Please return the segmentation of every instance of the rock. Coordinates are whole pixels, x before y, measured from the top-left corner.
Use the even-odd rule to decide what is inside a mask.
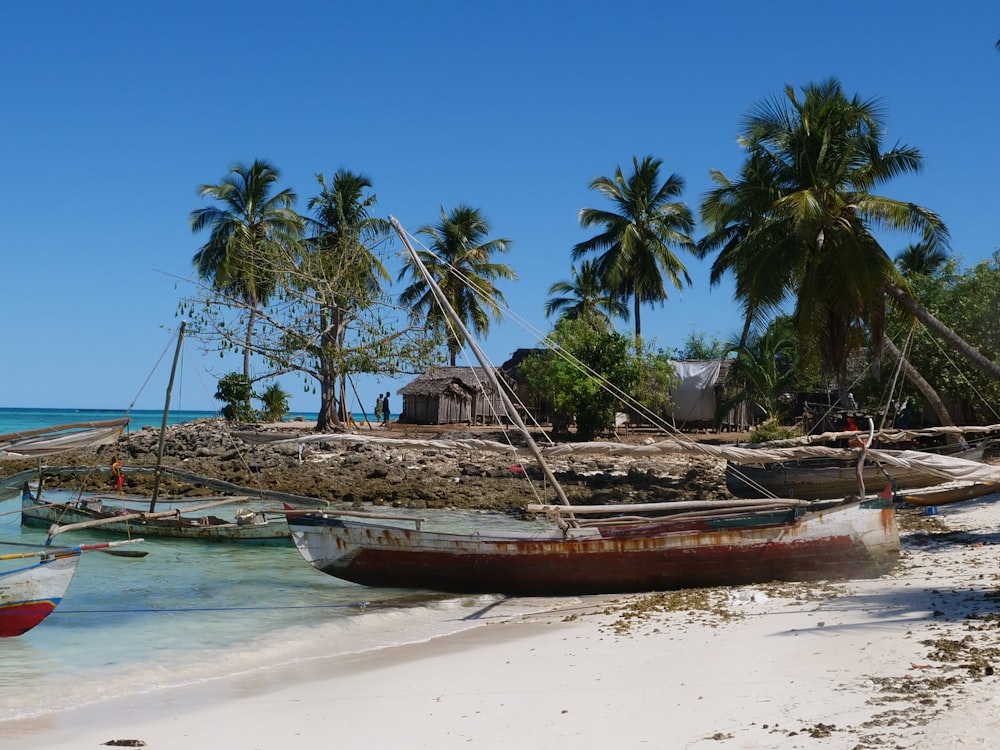
[[[538,499],[527,483],[541,481],[542,473],[531,460],[498,453],[475,452],[459,449],[446,451],[324,441],[299,444],[294,442],[249,444],[233,436],[225,420],[201,420],[168,427],[163,465],[241,485],[315,497],[356,507],[374,503],[421,508],[473,508],[512,512]],[[679,456],[603,457],[566,457],[551,462],[551,467],[574,504],[727,498],[723,461]],[[127,432],[116,445],[59,456],[60,465],[108,467],[116,454],[125,464],[128,492],[137,494],[150,491],[144,478],[127,473],[129,466],[154,466],[159,434],[158,429]],[[107,471],[65,478],[63,485],[94,490],[111,489]],[[167,480],[160,486],[164,494],[195,495],[200,490]],[[0,471],[9,474],[36,467],[34,461],[0,463]],[[506,439],[499,435],[460,432],[456,434],[492,440]],[[443,437],[439,434],[418,435],[415,430],[403,434],[407,437]],[[513,473],[509,466],[522,462],[525,471]],[[56,480],[46,478],[47,486],[56,487]]]

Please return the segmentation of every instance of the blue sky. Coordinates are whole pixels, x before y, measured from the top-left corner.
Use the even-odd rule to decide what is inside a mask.
[[[588,183],[650,153],[687,182],[683,199],[696,211],[714,168],[733,176],[743,160],[736,142],[742,117],[759,101],[835,76],[849,94],[881,98],[888,114],[887,146],[899,142],[920,148],[926,168],[884,187],[883,193],[927,206],[941,215],[951,231],[953,252],[973,264],[997,248],[1000,97],[1000,4],[986,0],[877,2],[840,6],[799,2],[390,2],[58,2],[5,3],[0,15],[0,69],[4,70],[3,134],[5,174],[0,183],[5,363],[0,372],[1,407],[160,408],[170,363],[156,364],[170,344],[178,300],[190,292],[191,258],[206,238],[190,233],[188,215],[203,204],[196,186],[220,181],[233,163],[267,159],[281,171],[281,185],[299,193],[299,211],[317,191],[315,175],[345,167],[372,179],[380,211],[413,230],[462,202],[482,209],[496,235],[514,240],[505,259],[521,277],[503,288],[512,309],[542,330],[549,329],[542,310],[550,284],[570,277],[570,247],[588,236],[576,221],[580,207],[604,207]],[[710,289],[707,262],[685,257],[694,286],[643,312],[643,333],[661,347],[680,347],[693,331],[724,339],[740,325],[730,282]],[[241,366],[203,353],[190,341],[172,405],[181,409],[214,409],[215,377]],[[496,323],[483,348],[498,363],[533,340],[519,326]],[[282,381],[296,411],[316,411],[319,399],[292,375]],[[407,381],[363,377],[357,384],[365,402]],[[911,238],[892,236],[884,244],[892,255]]]

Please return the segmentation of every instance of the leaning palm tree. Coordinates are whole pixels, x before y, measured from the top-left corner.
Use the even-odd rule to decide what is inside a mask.
[[[315,347],[315,357],[321,388],[321,405],[316,429],[321,430],[346,418],[346,377],[344,356],[348,327],[354,312],[369,305],[381,291],[383,282],[390,282],[390,276],[379,258],[370,250],[370,246],[389,231],[389,221],[371,214],[378,198],[372,193],[365,193],[373,187],[370,178],[340,168],[329,183],[323,175],[316,175],[321,192],[309,200],[308,205],[315,218],[308,219],[309,237],[305,242],[304,264],[308,267],[306,275],[316,286],[319,340]]]
[[[675,200],[683,192],[684,180],[673,173],[661,184],[660,171],[662,160],[647,156],[641,162],[633,156],[633,173],[626,179],[619,165],[613,177],[602,176],[594,179],[589,186],[614,204],[614,210],[583,208],[578,218],[583,227],[603,227],[603,232],[574,246],[572,253],[574,260],[597,251],[596,267],[603,284],[612,296],[632,297],[636,342],[641,342],[641,306],[646,303],[662,302],[668,298],[663,275],[678,290],[692,283],[685,267],[671,249],[678,248],[693,251],[695,246],[690,234],[694,228],[694,220],[689,207]]]
[[[448,214],[442,207],[439,223],[425,226],[417,231],[430,239],[429,247],[416,252],[461,320],[477,335],[485,337],[489,331],[491,318],[498,320],[506,303],[503,293],[493,284],[496,279],[511,280],[518,278],[516,272],[506,264],[493,262],[492,255],[507,252],[512,244],[509,239],[487,239],[491,228],[479,210],[460,204]],[[398,276],[400,282],[409,275],[411,282],[400,294],[400,304],[411,307],[411,317],[415,320],[425,319],[429,327],[446,332],[450,365],[455,366],[458,352],[462,345],[458,334],[448,326],[446,317],[435,302],[431,291],[414,262],[407,257]]]
[[[918,205],[878,195],[872,191],[898,175],[919,171],[922,157],[917,149],[899,145],[883,151],[884,117],[878,101],[847,97],[836,80],[805,87],[801,98],[788,86],[784,98],[762,102],[746,117],[741,142],[749,157],[737,181],[714,172],[715,189],[704,198],[701,214],[710,232],[699,244],[700,255],[720,251],[712,266],[712,284],[729,271],[737,277],[737,291],[748,320],[764,309],[794,298],[797,335],[804,350],[812,343],[820,362],[836,375],[842,400],[847,400],[847,358],[861,346],[866,328],[877,343],[882,340],[886,313],[884,296],[891,285],[906,293],[906,282],[872,233],[884,229],[921,233],[929,248],[946,247],[947,229],[936,214]]]
[[[576,266],[571,267],[572,278],[568,281],[560,281],[550,285],[549,294],[554,296],[545,303],[544,311],[547,317],[557,314],[571,319],[588,316],[601,321],[609,327],[613,317],[628,319],[629,309],[621,297],[608,293],[601,282],[596,265],[593,260],[584,260],[578,270]]]
[[[195,209],[190,216],[191,230],[197,233],[209,228],[210,237],[194,256],[193,261],[198,276],[211,284],[213,290],[240,301],[248,311],[243,351],[243,374],[249,381],[254,328],[259,310],[276,291],[278,279],[272,259],[278,251],[293,248],[299,240],[304,221],[292,208],[297,195],[288,189],[272,194],[279,177],[279,171],[265,161],[257,160],[252,165],[236,164],[218,184],[199,186],[199,196],[212,198],[223,205]]]

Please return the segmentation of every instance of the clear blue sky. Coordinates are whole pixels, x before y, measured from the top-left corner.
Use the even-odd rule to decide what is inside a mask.
[[[496,235],[515,241],[505,259],[521,277],[503,288],[513,310],[547,331],[543,308],[551,283],[570,278],[570,247],[588,236],[577,224],[578,209],[605,205],[587,188],[591,179],[651,153],[687,182],[683,199],[696,211],[714,168],[734,176],[743,159],[735,141],[742,118],[753,105],[784,90],[836,76],[849,94],[881,98],[888,112],[887,146],[899,142],[920,148],[926,161],[923,173],[893,182],[881,192],[937,210],[952,231],[952,251],[971,263],[989,256],[999,243],[1000,101],[1000,3],[990,0],[875,2],[834,6],[800,2],[388,2],[55,2],[5,3],[0,15],[0,68],[4,71],[2,215],[3,342],[0,406],[118,408],[160,408],[170,363],[155,364],[169,344],[179,298],[190,293],[191,257],[206,238],[190,234],[188,214],[203,203],[196,186],[220,181],[233,163],[267,159],[281,171],[281,185],[299,193],[299,211],[317,191],[315,177],[345,167],[372,179],[381,215],[394,215],[410,230],[437,220],[439,209],[465,203],[482,209]],[[694,286],[643,312],[643,332],[661,347],[680,347],[692,331],[724,339],[740,325],[730,283],[709,288],[708,263],[685,257]],[[214,378],[241,365],[202,354],[192,341],[173,404],[184,409],[215,409]],[[498,363],[533,341],[517,325],[495,325],[484,349]],[[292,376],[283,381],[296,411],[315,411],[319,400]],[[367,403],[377,391],[394,390],[407,380],[367,379],[358,384]],[[892,255],[910,239],[893,236],[885,245]]]

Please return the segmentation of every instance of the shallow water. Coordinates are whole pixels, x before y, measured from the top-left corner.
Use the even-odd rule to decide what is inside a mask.
[[[544,609],[549,605],[539,600],[510,600],[498,595],[458,596],[429,592],[367,588],[336,579],[312,569],[293,547],[266,547],[151,539],[136,547],[150,552],[145,558],[121,557],[98,552],[85,553],[74,581],[58,609],[37,627],[20,637],[0,639],[0,721],[45,714],[161,687],[177,686],[303,660],[420,641],[477,626],[482,615],[503,600],[508,614]],[[509,528],[512,521],[499,514],[433,512],[429,525],[444,530],[462,527]],[[44,543],[45,532],[20,528],[18,512],[0,515],[0,542]],[[98,534],[76,531],[61,543],[76,544],[104,539]],[[21,498],[0,502],[0,513],[18,510]],[[0,553],[19,550],[3,543]]]

